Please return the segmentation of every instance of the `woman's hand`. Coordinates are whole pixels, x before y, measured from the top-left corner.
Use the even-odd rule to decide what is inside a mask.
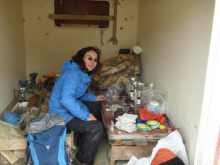
[[[96,121],[97,120],[91,112],[90,115],[90,116],[87,121]]]
[[[105,101],[106,99],[104,95],[98,95],[96,99],[96,101]]]

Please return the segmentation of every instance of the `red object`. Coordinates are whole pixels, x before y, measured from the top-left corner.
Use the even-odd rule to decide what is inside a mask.
[[[175,128],[171,129],[172,132],[176,130],[179,130],[181,128]],[[163,130],[166,131],[168,134],[168,130],[167,129]]]
[[[165,117],[162,116],[164,115],[153,113],[149,110],[140,108],[139,109],[139,115],[142,120],[151,120],[155,119],[161,123],[162,125],[163,121],[164,123]]]
[[[160,164],[169,165],[182,165],[184,164],[182,160],[176,155],[171,151],[169,149],[163,148],[161,149],[159,149],[156,154],[152,162],[151,161],[151,165],[162,165]]]

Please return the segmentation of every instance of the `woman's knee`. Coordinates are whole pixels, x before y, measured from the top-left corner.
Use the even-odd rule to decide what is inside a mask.
[[[100,121],[96,121],[95,123],[94,121],[93,130],[95,132],[100,133],[101,136],[103,132],[103,126],[101,122]]]

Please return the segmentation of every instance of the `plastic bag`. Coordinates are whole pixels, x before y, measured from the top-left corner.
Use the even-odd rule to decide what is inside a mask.
[[[150,101],[155,101],[159,102],[158,113],[160,114],[164,114],[166,110],[167,106],[167,100],[168,94],[164,92],[159,91],[154,89],[154,84],[152,83],[151,82],[148,86],[148,88],[144,87],[143,91],[141,92],[142,96],[141,98],[141,102],[146,104],[146,108],[149,109],[150,105]]]
[[[165,117],[162,116],[164,115],[153,113],[149,110],[145,109],[139,108],[139,115],[142,120],[150,120],[155,119],[161,123],[162,125],[163,121],[164,123]]]
[[[29,121],[26,127],[26,132],[29,134],[37,133],[45,131],[49,129],[55,125],[65,125],[65,120],[66,120],[65,118],[60,116],[60,115],[52,113],[48,113],[41,115],[33,118]]]
[[[21,130],[19,126],[18,124],[18,126],[14,126],[14,125],[0,120],[0,149],[5,150],[3,149],[11,148],[9,147],[15,143],[20,139],[26,138],[23,136],[28,134],[26,132]]]
[[[111,85],[113,86],[108,87],[107,92],[105,95],[107,99],[107,102],[111,103],[116,102],[119,100],[119,96],[122,91],[122,88],[119,87],[115,85]]]
[[[148,158],[145,160],[147,161],[143,161],[143,158],[139,160],[134,164],[137,165],[150,165],[150,164],[154,158],[156,154],[159,149],[164,148],[168,149],[178,156],[184,163],[185,165],[189,165],[189,163],[185,148],[182,138],[179,132],[177,130],[171,133],[165,138],[160,139],[157,144],[156,147],[154,147],[153,151],[150,157],[146,157]],[[149,158],[150,158],[150,160],[149,162]]]
[[[151,157],[151,163],[155,156],[157,151],[162,148],[166,148],[173,152],[175,154],[183,161],[185,165],[189,165],[189,163],[185,148],[182,138],[180,133],[176,130],[168,135],[167,137],[162,139],[158,141],[158,143],[154,149],[153,150]]]

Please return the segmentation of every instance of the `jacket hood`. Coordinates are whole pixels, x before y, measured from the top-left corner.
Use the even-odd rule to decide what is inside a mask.
[[[65,62],[64,61],[62,69],[62,73],[69,70],[76,70],[80,71],[81,69],[79,67],[77,63],[73,62],[73,60],[70,60]]]
[[[68,61],[67,61],[63,63],[62,72],[63,73],[67,71],[73,70],[78,71],[83,73],[84,76],[85,74],[87,78],[88,74],[84,72],[79,68],[78,64],[73,61],[74,60],[70,60]],[[90,75],[89,78],[92,78],[92,75]]]

